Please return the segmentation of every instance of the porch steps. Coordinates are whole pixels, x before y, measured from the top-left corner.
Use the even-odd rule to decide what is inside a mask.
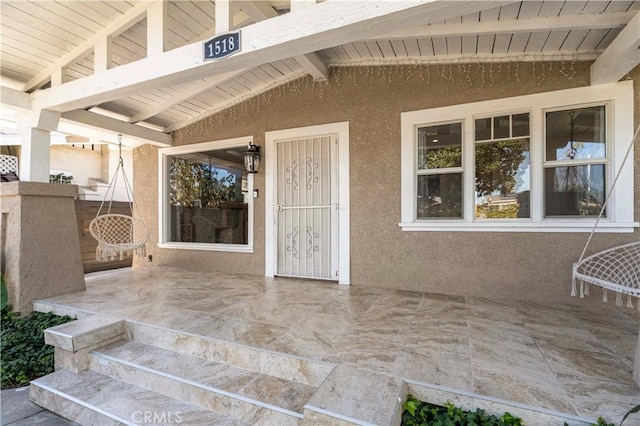
[[[45,330],[45,339],[56,351],[56,372],[32,382],[30,397],[36,404],[79,423],[89,425],[112,424],[136,424],[141,415],[167,416],[171,413],[184,413],[183,424],[262,425],[298,425],[303,421],[306,405],[333,369],[334,365],[218,339],[133,321],[127,321],[117,316],[97,314]]]
[[[188,403],[91,371],[77,373],[67,370],[60,370],[31,382],[30,391],[30,398],[44,408],[83,425],[111,425],[170,424],[180,423],[198,426],[220,425],[229,426],[247,426],[245,422]]]
[[[234,366],[180,353],[130,340],[122,340],[90,352],[89,368],[104,375],[145,388],[153,390],[166,396],[184,401],[251,424],[264,424],[295,425],[303,416],[303,407],[317,389],[309,385],[259,373]]]

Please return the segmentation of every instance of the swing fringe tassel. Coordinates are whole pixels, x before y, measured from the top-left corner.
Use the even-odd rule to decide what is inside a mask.
[[[124,249],[121,247],[117,247],[100,244],[97,245],[96,252],[96,260],[100,262],[107,262],[114,261],[118,255],[120,261],[123,260],[125,255],[135,254],[140,257],[146,257],[146,244],[142,244],[142,245],[132,249]]]
[[[572,287],[571,296],[577,296],[577,281],[580,281],[580,287],[579,291],[580,295],[580,298],[584,298],[585,296],[589,296],[589,283],[574,278],[572,281]],[[624,293],[616,292],[615,306],[620,307],[625,306],[623,299]],[[627,294],[626,303],[626,307],[630,309],[634,309],[633,299],[634,295]],[[608,303],[608,291],[606,288],[602,288],[603,293],[602,294],[603,302]],[[637,310],[640,311],[640,297],[637,297],[638,301],[636,303]]]

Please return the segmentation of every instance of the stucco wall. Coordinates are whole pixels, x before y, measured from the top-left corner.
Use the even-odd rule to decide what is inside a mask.
[[[348,68],[334,70],[329,83],[314,83],[309,79],[298,80],[177,131],[174,136],[175,145],[179,145],[251,135],[257,145],[264,145],[264,132],[268,131],[344,121],[350,122],[351,270],[352,285],[389,287],[455,294],[546,300],[568,299],[570,286],[571,265],[579,255],[588,234],[429,232],[404,232],[397,226],[400,219],[400,112],[584,86],[589,84],[589,63],[541,63],[459,66]],[[154,264],[173,265],[195,269],[264,275],[264,200],[262,196],[255,200],[255,253],[246,254],[155,249],[157,229],[153,228],[149,251],[154,253]],[[152,227],[157,227],[157,149],[146,146],[137,150],[134,157],[136,199],[151,221]],[[600,234],[595,237],[591,247],[595,250],[631,240],[631,235]],[[256,175],[255,186],[264,194],[264,172]],[[636,145],[636,182],[640,180],[640,151]],[[640,122],[640,107],[636,96],[636,123]],[[640,83],[640,69],[631,74]],[[640,195],[636,190],[636,213]],[[146,264],[141,261],[135,261],[136,268]]]
[[[2,225],[0,234],[2,271],[7,285],[10,303],[16,312],[26,315],[32,311],[32,301],[83,290],[85,287],[74,202],[73,198],[78,195],[77,185],[55,184],[35,182],[15,182],[0,183],[0,199],[2,218]]]

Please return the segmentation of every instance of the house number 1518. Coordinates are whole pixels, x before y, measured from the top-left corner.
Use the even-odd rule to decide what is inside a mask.
[[[239,31],[218,36],[208,41],[204,41],[204,60],[213,59],[219,59],[241,50],[240,35]]]

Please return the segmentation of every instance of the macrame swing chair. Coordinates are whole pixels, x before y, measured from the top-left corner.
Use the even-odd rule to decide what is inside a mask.
[[[577,283],[580,282],[580,298],[589,295],[589,284],[603,287],[603,301],[608,302],[607,290],[616,291],[616,306],[623,306],[623,296],[627,295],[627,308],[633,308],[632,297],[640,297],[640,241],[630,243],[608,249],[585,257],[585,254],[605,209],[608,200],[620,176],[623,166],[630,156],[637,141],[640,133],[640,126],[638,126],[632,139],[623,161],[605,198],[600,212],[579,259],[573,266],[572,287],[571,296],[577,296]],[[637,307],[640,311],[640,301]]]
[[[96,251],[96,260],[102,262],[112,261],[116,259],[123,260],[124,255],[133,253],[142,257],[146,257],[146,243],[149,239],[150,235],[149,231],[145,224],[139,219],[134,218],[133,192],[124,168],[122,154],[122,135],[118,134],[119,148],[119,161],[104,198],[96,215],[89,225],[90,234],[99,242]],[[112,205],[119,174],[122,174],[131,216],[121,214],[111,213]],[[108,199],[106,213],[101,213]],[[140,216],[136,206],[137,217]]]

